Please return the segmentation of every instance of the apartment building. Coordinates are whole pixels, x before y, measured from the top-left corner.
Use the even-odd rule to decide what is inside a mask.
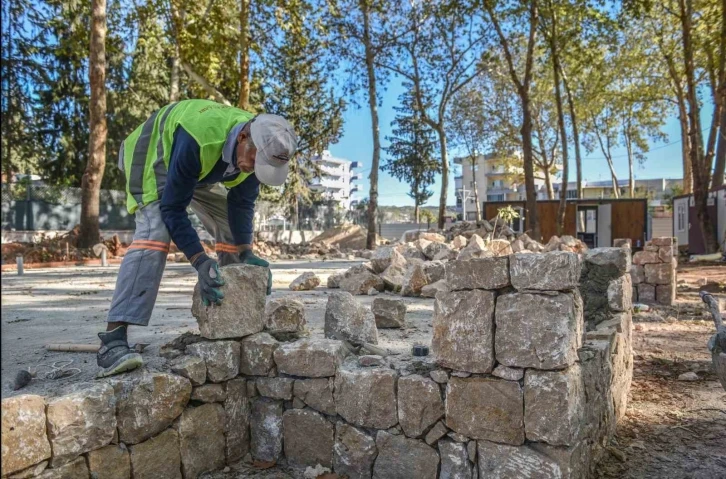
[[[663,206],[665,195],[673,193],[673,187],[680,188],[683,184],[683,179],[656,178],[654,179],[636,179],[635,184],[636,196],[649,199],[649,206]],[[583,199],[604,199],[613,197],[613,184],[611,180],[595,181],[591,181],[583,180]],[[619,197],[627,197],[629,190],[629,181],[625,179],[623,180],[618,180]],[[567,189],[567,199],[573,199],[577,197],[576,182],[568,182]],[[559,192],[562,184],[557,182],[554,186],[556,197],[559,197]]]
[[[353,197],[360,188],[354,182],[361,179],[361,174],[353,170],[361,167],[359,163],[332,156],[330,152],[326,150],[321,155],[313,159],[319,166],[322,174],[321,178],[314,178],[310,185],[312,189],[322,192],[323,198],[328,199],[332,199],[337,202],[340,206],[346,210],[350,209],[352,203],[357,202]]]

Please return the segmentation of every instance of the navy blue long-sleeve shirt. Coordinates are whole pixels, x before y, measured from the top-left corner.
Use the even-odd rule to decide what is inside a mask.
[[[167,176],[160,207],[162,218],[170,234],[172,240],[181,251],[189,258],[204,251],[196,231],[192,226],[187,214],[187,208],[191,202],[196,186],[233,180],[239,173],[236,164],[236,148],[232,160],[235,170],[225,175],[229,165],[224,161],[218,161],[210,173],[199,181],[201,169],[200,148],[197,141],[180,125],[175,131]],[[259,182],[253,173],[240,184],[230,189],[227,196],[229,224],[236,245],[252,244],[253,230],[254,203],[259,193]]]

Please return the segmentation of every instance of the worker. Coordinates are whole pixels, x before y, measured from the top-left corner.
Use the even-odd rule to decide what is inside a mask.
[[[297,150],[297,137],[291,124],[279,115],[267,114],[254,115],[240,109],[206,100],[186,100],[167,105],[156,112],[124,140],[119,151],[119,167],[126,173],[127,211],[135,215],[136,227],[133,240],[121,264],[107,321],[107,330],[98,334],[102,343],[97,356],[100,378],[136,369],[142,364],[141,356],[129,348],[127,333],[128,325],[148,326],[158,292],[171,241],[184,253],[198,273],[198,283],[204,305],[220,304],[224,297],[220,287],[225,285],[218,268],[227,264],[240,263],[269,267],[269,263],[252,253],[254,204],[259,192],[259,184],[278,186],[286,182],[289,160]],[[217,260],[207,255],[187,214],[189,206],[216,241]],[[267,295],[273,279],[269,274]]]

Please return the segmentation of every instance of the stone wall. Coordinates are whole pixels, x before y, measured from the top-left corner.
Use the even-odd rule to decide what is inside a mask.
[[[673,305],[676,299],[677,269],[677,249],[676,239],[672,237],[658,237],[646,242],[644,249],[634,254],[631,275],[633,286],[633,299],[639,302],[647,304],[657,304]]]
[[[76,388],[53,397],[17,396],[2,400],[2,477],[81,478],[190,478],[244,459],[285,464],[298,472],[319,465],[348,478],[460,478],[493,477],[587,478],[625,409],[632,370],[629,249],[611,248],[589,251],[584,257],[574,253],[519,254],[448,262],[445,273],[449,289],[436,294],[430,358],[357,356],[343,340],[299,337],[299,309],[293,305],[268,305],[268,316],[260,321],[263,311],[230,303],[227,310],[207,311],[195,303],[195,313],[203,323],[206,338],[184,336],[164,349],[167,371],[139,371]],[[250,305],[264,301],[264,269],[252,266],[233,266],[239,271],[223,273],[228,281],[236,277]],[[238,336],[230,327],[245,328]]]

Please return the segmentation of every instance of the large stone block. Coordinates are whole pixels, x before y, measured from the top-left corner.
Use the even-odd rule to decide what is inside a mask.
[[[53,453],[51,461],[51,467],[58,467],[71,461],[81,454],[104,446],[110,443],[114,436],[116,427],[115,406],[115,398],[113,388],[107,384],[96,384],[48,401],[46,410],[48,435]]]
[[[400,299],[375,298],[372,304],[371,310],[375,318],[375,323],[378,328],[404,328],[405,324],[406,304]]]
[[[3,399],[0,410],[1,418],[1,428],[2,472],[3,476],[26,469],[51,457],[51,448],[46,433],[46,425],[45,402],[43,397],[34,395],[20,395]]]
[[[227,382],[227,397],[224,403],[225,423],[224,429],[225,433],[225,454],[227,464],[232,464],[242,459],[249,451],[249,414],[250,410],[246,381],[243,379],[234,379]]]
[[[423,252],[425,257],[430,260],[433,260],[438,257],[443,256],[447,256],[451,251],[450,247],[447,244],[438,242],[433,242],[426,246]],[[457,254],[455,252],[454,256]]]
[[[657,251],[648,251],[644,250],[635,253],[632,259],[633,263],[637,265],[641,265],[652,264],[661,262]]]
[[[418,375],[412,375],[399,378],[398,383],[398,415],[399,423],[406,435],[410,437],[419,437],[432,425],[436,423],[444,414],[444,407],[440,389],[436,382]]]
[[[673,237],[656,237],[651,239],[651,243],[656,246],[663,247],[669,247],[674,246],[675,242]]]
[[[282,452],[283,430],[283,406],[282,401],[259,397],[252,400],[250,419],[251,443],[251,453],[253,458],[260,461],[269,462],[276,462],[279,458]]]
[[[639,284],[645,282],[645,275],[644,266],[635,264],[633,264],[630,271],[631,278],[633,284]]]
[[[510,285],[509,257],[474,258],[452,261],[446,264],[446,278],[448,285],[450,291],[460,290],[481,289],[498,289],[506,287]]]
[[[656,300],[659,304],[668,305],[674,305],[676,298],[676,283],[674,280],[672,283],[663,285],[656,285]]]
[[[473,439],[481,439],[516,445],[523,444],[525,437],[523,415],[524,409],[523,390],[517,382],[484,378],[458,378],[452,377],[447,385],[446,403],[445,408],[447,426],[457,432]]]
[[[584,258],[585,262],[595,266],[603,267],[607,269],[613,268],[616,274],[613,276],[619,276],[626,273],[630,270],[631,262],[631,257],[630,250],[625,248],[609,247],[611,248],[597,248],[586,251]]]
[[[339,288],[353,295],[365,295],[372,288],[382,292],[385,287],[383,280],[377,275],[367,270],[345,276],[339,280]]]
[[[483,239],[478,234],[473,234],[469,239],[467,245],[463,248],[462,248],[457,256],[457,260],[466,260],[472,258],[476,258],[491,257],[495,254],[489,251]]]
[[[90,475],[97,479],[130,479],[131,475],[131,468],[129,452],[125,446],[121,445],[111,445],[89,452],[87,456]]]
[[[307,339],[283,344],[275,350],[274,358],[279,373],[293,376],[310,377],[327,377],[334,376],[338,368],[347,354],[347,349],[340,341],[324,339]]]
[[[439,456],[436,450],[419,440],[410,439],[400,435],[393,435],[383,431],[378,431],[376,438],[376,445],[378,449],[378,453],[373,470],[373,479],[424,479],[428,478],[436,479],[439,463]]]
[[[304,331],[306,323],[304,312],[304,305],[300,300],[293,298],[283,298],[271,299],[267,304],[265,310],[265,330],[272,334],[287,333],[299,333]]]
[[[405,268],[406,260],[403,255],[398,252],[393,246],[384,246],[376,249],[370,259],[372,268],[373,268],[374,272],[380,274],[392,265],[403,265]]]
[[[646,279],[646,283],[658,285],[670,284],[674,282],[675,270],[672,263],[651,264],[646,264],[644,267]]]
[[[178,433],[173,429],[168,429],[159,435],[139,444],[130,446],[130,460],[134,479],[182,479],[181,462]]]
[[[308,291],[313,289],[319,285],[321,281],[319,277],[313,272],[308,271],[304,273],[293,280],[293,282],[289,285],[289,289],[293,291]]]
[[[438,443],[438,447],[441,460],[441,466],[439,479],[471,479],[473,476],[473,468],[469,458],[466,445],[449,440],[443,440]]]
[[[207,379],[212,382],[222,382],[233,378],[238,375],[240,364],[240,343],[235,341],[216,341],[212,342],[201,342],[189,345],[186,348],[187,354],[199,357],[205,360],[207,368]]]
[[[383,282],[386,289],[394,292],[400,292],[403,286],[404,280],[407,270],[407,264],[393,264],[380,274],[380,277]]]
[[[401,292],[402,296],[416,297],[421,295],[422,288],[428,284],[428,278],[424,265],[417,263],[409,265],[403,280]]]
[[[334,396],[337,413],[347,421],[355,425],[379,429],[386,429],[397,424],[398,420],[396,412],[396,387],[397,373],[389,369],[368,369],[340,369],[336,375],[335,382]]]
[[[424,286],[421,291],[421,297],[430,298],[435,298],[437,293],[442,292],[449,292],[447,280],[443,279],[431,284]]]
[[[424,269],[427,279],[427,283],[430,284],[441,280],[445,280],[446,275],[445,273],[446,263],[440,260],[437,260],[424,263]]]
[[[584,387],[580,366],[576,364],[562,371],[541,371],[530,369],[526,371],[524,385],[525,411],[524,417],[526,438],[531,441],[544,442],[553,445],[571,446],[579,440],[584,418]]]
[[[137,444],[165,430],[180,415],[190,399],[192,388],[190,381],[179,376],[162,373],[142,373],[134,378],[116,380],[112,382],[116,397],[116,416],[120,441],[129,444]]]
[[[661,261],[665,263],[669,263],[672,262],[676,249],[672,246],[664,246],[659,248],[658,254]]]
[[[219,268],[226,283],[222,288],[225,297],[221,305],[203,306],[199,284],[195,287],[192,306],[192,313],[199,325],[200,333],[203,337],[210,339],[239,338],[262,331],[264,327],[264,313],[269,269],[264,267],[242,264],[233,264]]]
[[[567,367],[577,360],[577,350],[582,344],[583,325],[582,306],[579,296],[576,292],[552,295],[521,293],[498,296],[495,315],[496,321],[495,348],[497,361],[507,366],[522,368],[555,369]]]
[[[275,399],[291,400],[293,395],[293,389],[294,379],[281,377],[261,377],[256,379],[255,383],[258,391],[261,396],[269,397]]]
[[[494,293],[488,291],[474,290],[441,293],[437,295],[434,307],[432,353],[440,365],[457,370],[475,373],[490,373],[494,365],[494,320],[495,298]]]
[[[336,415],[336,410],[333,395],[334,382],[332,378],[314,378],[316,379],[295,380],[293,391],[294,396],[302,401],[311,408],[328,415]]]
[[[364,432],[339,420],[336,427],[333,462],[333,468],[338,475],[352,479],[370,479],[373,466],[377,453],[376,443],[374,439]]]
[[[490,479],[517,479],[521,478],[536,479],[578,479],[587,476],[587,455],[583,444],[570,448],[557,448],[541,444],[531,444],[520,446],[513,446],[484,441],[480,441],[477,445],[477,452],[479,459],[479,477]]]
[[[587,340],[579,352],[581,369],[585,394],[585,415],[582,426],[582,436],[588,438],[595,444],[601,444],[605,437],[611,437],[615,432],[614,407],[611,390],[612,369],[611,356],[611,346],[608,340]]]
[[[244,338],[240,343],[240,372],[246,375],[267,376],[271,370],[275,365],[273,356],[280,343],[269,334],[263,332]]]
[[[286,411],[283,416],[284,444],[285,456],[291,465],[301,467],[310,466],[314,467],[318,464],[331,469],[333,461],[334,426],[320,414],[309,409],[291,409]]]
[[[325,337],[330,339],[347,340],[377,344],[378,336],[375,317],[371,311],[362,305],[348,292],[333,292],[328,297],[325,314],[325,322],[324,331]]]
[[[204,384],[206,380],[207,370],[205,362],[202,358],[194,356],[181,356],[173,360],[171,365],[171,369],[173,373],[189,379],[194,387]]]
[[[215,470],[223,467],[225,463],[225,442],[224,431],[225,413],[223,407],[219,404],[205,404],[199,407],[188,408],[184,411],[175,425],[178,433],[183,475],[184,479],[194,479],[204,472]]]
[[[654,303],[656,299],[656,289],[655,285],[645,284],[647,283],[642,283],[637,285],[638,294],[638,298],[639,302],[644,303]]]
[[[36,478],[40,479],[87,479],[89,476],[88,468],[85,460],[82,456],[73,461],[57,468],[51,469],[47,469]]]
[[[518,253],[510,256],[510,271],[512,285],[518,290],[534,290],[563,291],[577,288],[580,276],[580,262],[578,254],[570,252],[554,251],[542,254],[526,254]]]
[[[619,278],[610,282],[607,290],[608,306],[614,311],[629,311],[632,307],[632,280],[630,274],[625,274]]]

